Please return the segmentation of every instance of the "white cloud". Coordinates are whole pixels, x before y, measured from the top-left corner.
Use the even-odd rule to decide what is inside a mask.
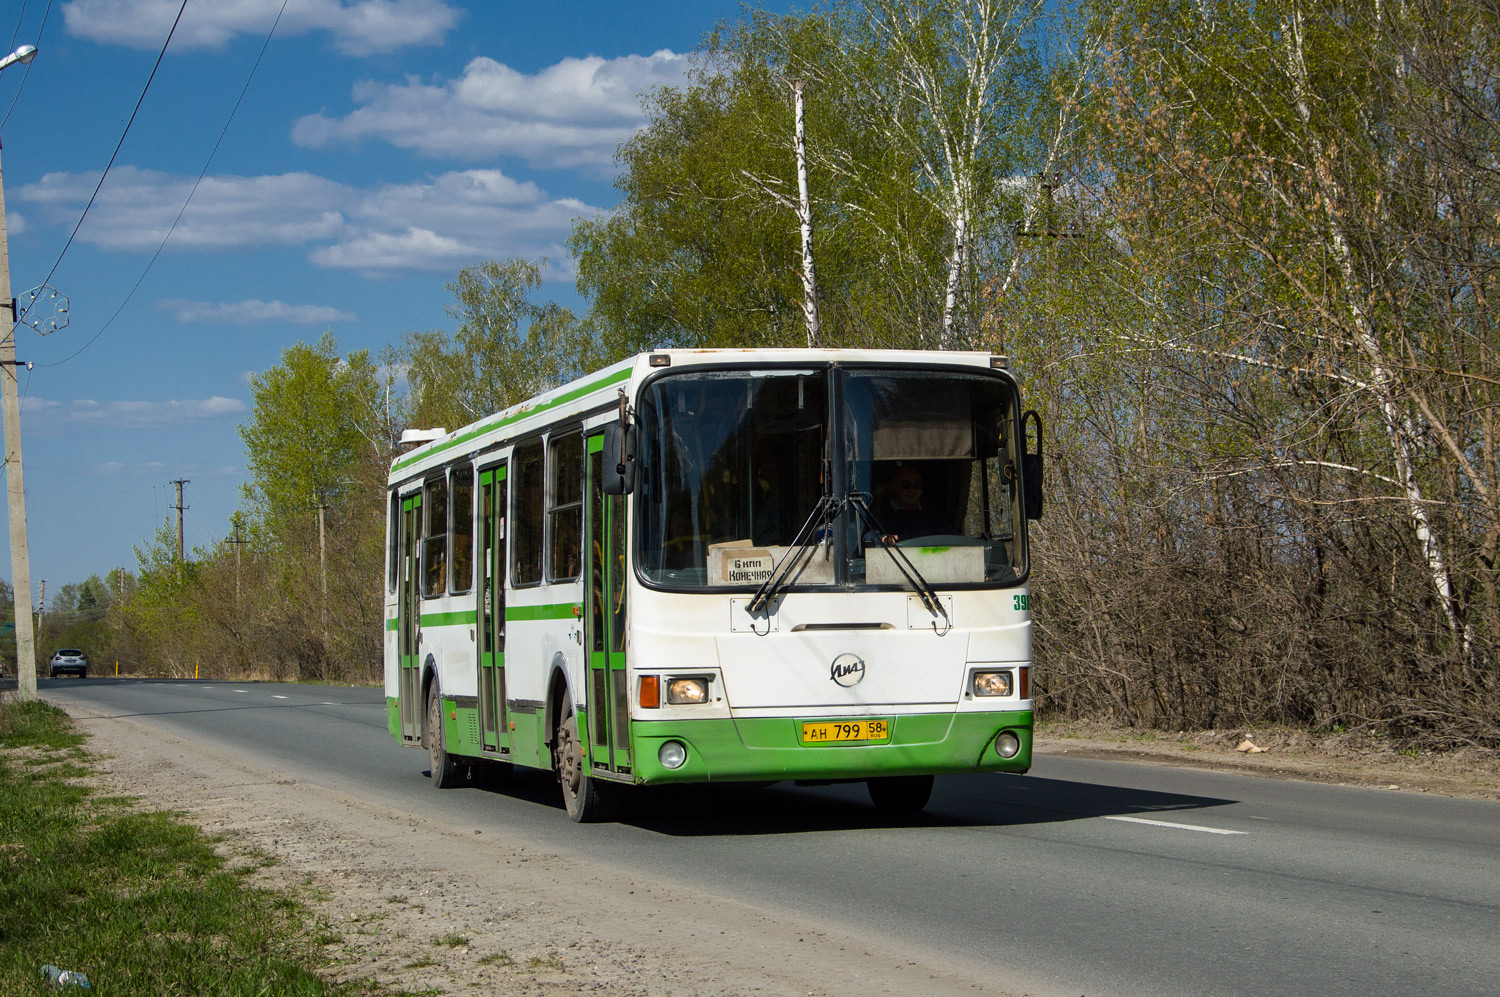
[[[547,257],[560,263],[567,255],[563,244],[575,217],[593,215],[599,210],[573,198],[551,198],[535,184],[518,182],[495,169],[443,173],[420,182],[357,188],[304,173],[254,177],[222,176],[205,178],[168,242],[168,250],[225,251],[265,247],[307,246],[309,259],[317,265],[377,275],[416,270],[447,271],[488,258]],[[78,238],[113,252],[154,252],[170,228],[191,186],[192,179],[124,166],[112,171]],[[76,219],[98,179],[98,175],[53,173],[17,191],[16,201],[37,205],[49,223],[61,225]],[[556,280],[568,276],[554,268],[548,275]]]
[[[659,85],[681,84],[689,64],[688,57],[663,49],[649,56],[567,58],[531,76],[484,57],[472,59],[459,79],[432,85],[409,77],[402,85],[363,81],[354,87],[353,98],[361,106],[342,119],[321,114],[303,117],[293,129],[293,140],[309,148],[373,138],[431,156],[470,159],[516,156],[541,167],[581,168],[596,173],[609,172],[617,147],[645,123],[639,96]]]
[[[5,214],[6,228],[9,236],[16,236],[28,230],[28,224],[25,216],[15,212],[7,211]]]
[[[463,14],[444,0],[299,0],[287,5],[276,28],[277,35],[294,35],[317,31],[330,31],[339,50],[354,57],[391,52],[408,45],[439,45]],[[105,44],[119,44],[153,50],[161,46],[181,6],[178,0],[74,0],[63,7],[67,29],[71,34]],[[212,0],[210,3],[189,3],[171,41],[175,48],[218,48],[239,34],[265,36],[283,5],[279,0]]]
[[[160,307],[174,312],[179,322],[203,322],[245,326],[278,323],[309,325],[325,325],[342,322],[347,323],[357,321],[357,315],[328,306],[304,305],[289,305],[278,300],[269,302],[253,299],[236,302],[200,302],[182,299],[165,299],[157,303]]]
[[[274,245],[293,245],[336,235],[344,223],[338,207],[345,201],[345,189],[339,184],[304,172],[255,177],[204,177],[180,221],[177,217],[192,188],[194,179],[126,166],[113,169],[78,236],[109,251],[154,251],[171,230],[170,248],[208,250]],[[98,174],[50,173],[19,191],[19,200],[40,205],[58,222],[77,217],[98,181]]]
[[[68,402],[29,396],[22,401],[22,412],[29,429],[47,427],[57,430],[69,426],[104,427],[115,429],[156,429],[217,419],[242,417],[248,413],[248,406],[241,400],[218,396],[197,400],[139,401],[116,401],[102,403],[92,399],[80,399]]]

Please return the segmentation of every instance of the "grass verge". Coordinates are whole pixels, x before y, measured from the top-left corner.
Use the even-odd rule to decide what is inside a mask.
[[[347,995],[372,993],[368,984],[331,984],[313,971],[327,963],[307,940],[307,914],[292,897],[250,885],[246,880],[254,866],[230,868],[205,835],[168,813],[140,811],[130,800],[97,796],[76,781],[94,767],[81,736],[65,713],[44,702],[0,703],[0,996],[55,993],[39,973],[45,963],[84,973],[100,995]]]

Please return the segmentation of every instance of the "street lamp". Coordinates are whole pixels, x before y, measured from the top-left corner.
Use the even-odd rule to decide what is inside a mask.
[[[0,71],[15,63],[28,64],[34,59],[37,51],[34,45],[22,45],[9,55],[0,60]]]
[[[3,414],[17,656],[18,696],[22,701],[36,699],[36,661],[32,598],[26,524],[15,350],[15,312],[10,283],[7,235],[3,189],[3,171],[0,171],[0,404]],[[28,63],[37,55],[35,46],[23,45],[0,61],[0,71],[16,63]]]

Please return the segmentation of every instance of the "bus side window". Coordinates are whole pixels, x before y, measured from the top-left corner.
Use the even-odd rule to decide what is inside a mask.
[[[450,532],[452,573],[449,589],[451,593],[465,593],[471,591],[473,582],[473,475],[472,467],[454,468],[451,477],[452,511]]]
[[[399,564],[402,554],[400,545],[401,527],[401,501],[399,493],[393,489],[390,494],[390,505],[388,517],[387,556],[387,591],[395,593],[399,572]]]
[[[425,522],[423,533],[425,538],[422,543],[422,581],[421,592],[425,598],[444,594],[447,568],[448,490],[446,479],[441,475],[427,481],[424,485],[423,508]]]
[[[550,541],[548,555],[548,576],[551,581],[574,580],[581,574],[582,562],[583,493],[583,437],[577,433],[551,440],[549,469],[550,473],[549,510]]]
[[[515,447],[510,475],[515,479],[514,496],[515,506],[511,522],[511,545],[513,553],[513,580],[516,585],[536,584],[542,581],[543,541],[543,503],[545,479],[543,473],[543,450],[540,440]]]

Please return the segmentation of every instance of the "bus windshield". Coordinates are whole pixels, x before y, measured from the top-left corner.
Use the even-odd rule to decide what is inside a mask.
[[[636,495],[638,565],[646,582],[669,588],[757,589],[772,573],[798,539],[815,549],[796,559],[788,587],[910,587],[908,567],[934,586],[954,587],[1010,585],[1026,573],[1021,510],[1015,388],[1002,377],[944,369],[841,366],[820,369],[689,371],[664,375],[646,385],[640,400],[640,486]]]

